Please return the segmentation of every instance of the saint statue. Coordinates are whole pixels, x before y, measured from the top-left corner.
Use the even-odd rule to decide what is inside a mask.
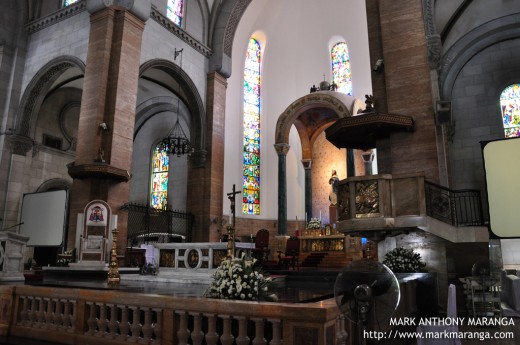
[[[332,170],[332,174],[330,178],[329,179],[329,183],[331,186],[331,190],[329,194],[329,200],[332,206],[337,204],[337,187],[339,180],[338,176],[337,175],[336,170]]]

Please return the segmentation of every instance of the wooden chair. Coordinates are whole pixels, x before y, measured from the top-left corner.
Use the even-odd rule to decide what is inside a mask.
[[[291,237],[287,239],[286,245],[285,254],[282,258],[281,253],[279,253],[279,264],[282,269],[288,269],[291,267],[295,270],[299,270],[299,260],[300,242],[297,237]]]
[[[260,229],[257,233],[255,239],[255,248],[252,249],[252,256],[256,259],[261,263],[267,262],[270,250],[269,247],[269,231],[266,229]]]

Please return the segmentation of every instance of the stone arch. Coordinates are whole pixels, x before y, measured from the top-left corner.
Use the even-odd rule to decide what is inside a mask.
[[[72,184],[68,181],[60,178],[54,178],[48,180],[44,182],[37,188],[36,192],[44,192],[58,190],[70,190]]]
[[[489,47],[504,41],[520,37],[520,30],[517,25],[520,20],[520,13],[508,16],[499,18],[484,24],[473,30],[466,35],[450,48],[441,61],[439,74],[441,94],[441,99],[446,100],[451,100],[451,93],[455,83],[463,67],[476,55],[480,52]]]
[[[275,144],[289,144],[289,135],[292,125],[295,125],[300,137],[302,148],[303,159],[310,159],[312,151],[312,144],[316,137],[320,133],[333,122],[340,118],[348,116],[352,116],[356,101],[354,97],[340,93],[331,91],[321,91],[306,95],[298,99],[288,106],[280,116],[277,121],[275,135]],[[301,118],[303,114],[312,110],[316,110],[319,114],[320,118],[315,128],[310,131],[308,127]]]
[[[190,114],[190,138],[195,150],[192,156],[192,160],[195,166],[203,166],[205,162],[206,152],[206,145],[205,141],[206,133],[206,115],[203,103],[200,95],[194,83],[188,75],[177,65],[170,61],[161,59],[155,59],[142,64],[139,74],[141,77],[145,71],[153,68],[165,72],[177,81],[187,98],[183,100],[187,106]],[[157,97],[147,101],[140,105],[136,112],[136,126],[138,126],[144,118],[152,113],[156,113],[160,109],[165,109],[169,107],[168,102],[169,97]],[[177,96],[182,97],[182,95]]]
[[[22,97],[16,118],[15,131],[16,134],[23,137],[32,137],[37,117],[37,113],[41,106],[48,92],[55,81],[68,69],[78,67],[84,75],[85,69],[85,64],[79,58],[72,56],[63,56],[52,60],[45,65],[39,70],[28,84]]]
[[[229,78],[231,74],[231,57],[233,41],[237,27],[243,14],[252,0],[230,0],[228,1],[223,1],[219,3],[220,7],[217,11],[213,10],[212,12],[216,13],[216,17],[214,21],[210,38],[211,47],[213,51],[210,61],[209,67],[210,71],[216,71],[226,78]]]

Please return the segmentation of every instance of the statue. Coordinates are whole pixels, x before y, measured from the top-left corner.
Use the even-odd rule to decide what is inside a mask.
[[[329,194],[329,200],[332,206],[337,204],[337,186],[339,182],[339,179],[337,175],[336,170],[332,170],[332,174],[330,178],[329,179],[329,183],[331,186],[331,190]]]

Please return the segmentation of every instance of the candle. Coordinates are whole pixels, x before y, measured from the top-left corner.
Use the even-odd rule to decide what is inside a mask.
[[[319,217],[320,221],[321,222],[322,217],[321,210],[320,208],[320,219]]]

